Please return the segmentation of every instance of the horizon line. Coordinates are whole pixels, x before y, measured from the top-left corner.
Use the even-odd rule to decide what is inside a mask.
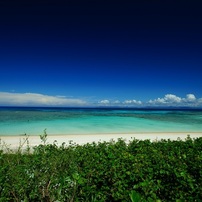
[[[24,106],[13,106],[15,105],[9,106],[1,106],[0,104],[0,108],[66,108],[73,109],[71,108],[78,109],[110,109],[110,108],[117,109],[201,109],[202,111],[202,107],[194,106],[141,106],[137,107],[131,106]]]

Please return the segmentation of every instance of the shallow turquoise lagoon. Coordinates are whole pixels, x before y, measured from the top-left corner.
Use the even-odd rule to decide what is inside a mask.
[[[170,110],[148,109],[97,109],[63,108],[8,108],[2,107],[0,110],[0,135],[20,135],[24,134],[33,135],[39,135],[43,133],[44,129],[46,129],[48,134],[55,134],[59,135],[64,134],[86,134],[119,133],[153,132],[202,132],[202,110],[190,109],[189,110],[175,109]]]

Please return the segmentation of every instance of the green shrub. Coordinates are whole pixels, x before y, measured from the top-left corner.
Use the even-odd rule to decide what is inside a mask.
[[[59,201],[108,202],[115,201],[119,202],[148,201],[202,201],[202,138],[191,139],[189,136],[185,141],[178,139],[177,141],[163,140],[156,142],[144,141],[133,139],[127,145],[124,140],[120,139],[116,141],[94,143],[82,145],[83,146],[70,143],[58,146],[56,141],[54,144],[46,144],[46,132],[44,132],[45,136],[41,137],[42,144],[31,149],[23,150],[20,148],[16,151],[0,149],[0,201],[25,201],[49,201]]]

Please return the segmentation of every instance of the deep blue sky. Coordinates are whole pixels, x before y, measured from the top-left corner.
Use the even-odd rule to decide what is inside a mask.
[[[58,95],[81,99],[93,104],[102,100],[119,101],[136,99],[145,102],[159,98],[163,98],[165,94],[172,94],[182,98],[189,94],[193,94],[198,98],[202,98],[202,15],[200,1],[169,1],[102,1],[98,0],[86,1],[32,1],[0,0],[0,92],[17,93],[34,93],[53,96]]]

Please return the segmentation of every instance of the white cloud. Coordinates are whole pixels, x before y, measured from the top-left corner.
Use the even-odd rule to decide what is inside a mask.
[[[123,106],[132,107],[145,107],[149,106],[160,107],[183,107],[202,107],[202,98],[197,99],[194,94],[188,94],[183,98],[173,94],[166,94],[165,96],[161,98],[157,98],[153,100],[150,100],[145,102],[139,101],[141,100],[129,99],[124,101],[114,100],[116,101],[111,101],[107,99],[99,101],[98,103],[102,106],[120,106],[125,107]]]
[[[109,104],[111,102],[108,100],[102,100],[98,103],[103,104]]]
[[[86,102],[80,99],[71,99],[63,97],[52,96],[34,93],[16,93],[0,92],[0,105],[3,106],[78,106],[85,105],[86,103]]]
[[[154,100],[149,100],[149,102],[147,103],[152,104],[165,104],[165,102],[164,98],[158,98]]]
[[[185,101],[189,102],[193,102],[197,100],[196,99],[195,95],[191,94],[187,94],[185,100]]]
[[[202,98],[199,98],[198,100],[199,101],[197,102],[202,104]]]
[[[98,102],[99,104],[107,106],[129,106],[127,105],[131,106],[136,105],[141,105],[142,103],[141,101],[133,100],[126,100],[122,102],[118,100],[112,101],[105,99],[107,100],[102,100]]]
[[[149,103],[152,104],[161,104],[159,105],[164,104],[177,104],[181,102],[182,98],[179,97],[175,95],[171,94],[168,94],[163,97],[165,98],[158,98],[154,100],[150,100]]]
[[[166,102],[173,103],[180,103],[182,99],[179,97],[175,95],[171,94],[167,94],[167,96],[166,94],[164,98]]]
[[[141,101],[133,100],[126,100],[122,103],[125,104],[130,104],[141,105],[143,103]]]
[[[118,104],[122,103],[118,100],[117,100],[112,103],[116,104]]]
[[[194,106],[192,107],[196,106],[200,106],[202,102],[200,101],[202,98],[198,99],[196,98],[194,94],[187,94],[185,98],[182,98],[172,94],[168,94],[163,97],[165,98],[158,98],[153,100],[149,100],[148,104],[156,106],[191,106],[189,107]]]
[[[136,100],[132,100],[118,101],[120,100],[111,101],[107,99],[104,99],[98,102],[98,104],[91,102],[91,103],[80,99],[68,98],[64,96],[52,96],[34,93],[30,93],[0,92],[0,106],[65,106],[71,106],[99,106],[97,105],[104,106],[140,106],[156,106],[154,107],[163,106],[172,106],[176,107],[180,106],[197,107],[202,107],[202,98],[196,98],[194,94],[188,94],[183,98],[177,96],[173,94],[166,94],[163,98],[159,98],[152,100],[147,101],[149,102],[144,102]]]
[[[202,98],[201,98],[199,99],[198,100],[198,106],[202,107]]]

